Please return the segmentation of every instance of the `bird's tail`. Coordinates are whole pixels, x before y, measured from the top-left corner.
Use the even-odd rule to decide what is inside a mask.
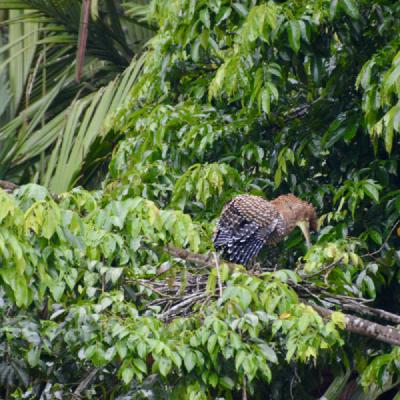
[[[252,236],[243,241],[230,242],[227,246],[222,248],[222,257],[232,262],[242,264],[246,266],[249,262],[252,259],[259,253],[264,244],[264,241],[254,236]]]

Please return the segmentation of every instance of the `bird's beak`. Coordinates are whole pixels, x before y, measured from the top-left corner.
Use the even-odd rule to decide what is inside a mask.
[[[305,238],[307,247],[309,249],[311,246],[310,233],[309,226],[309,222],[307,221],[299,221],[297,224],[297,225],[301,230]]]

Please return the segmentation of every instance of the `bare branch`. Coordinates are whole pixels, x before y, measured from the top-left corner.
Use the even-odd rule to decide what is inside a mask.
[[[79,32],[76,61],[76,81],[80,82],[84,61],[87,44],[88,34],[89,17],[90,11],[91,0],[84,0],[82,4],[81,16],[81,20]]]
[[[89,386],[96,375],[100,370],[99,368],[92,368],[79,384],[75,390],[73,394],[74,397],[80,397],[82,392],[84,392],[88,386]]]
[[[198,301],[207,297],[207,293],[196,293],[192,296],[189,296],[184,300],[178,303],[170,308],[159,316],[159,318],[165,320],[170,318],[175,315],[183,309],[187,309],[191,307],[193,304],[198,302]]]
[[[301,275],[302,278],[305,279],[313,278],[314,277],[329,271],[335,267],[343,258],[343,257],[338,258],[340,259],[335,260],[331,263],[318,271],[314,273],[307,275]]]
[[[216,267],[215,260],[213,260],[212,254],[205,255],[197,253],[192,252],[184,249],[176,247],[169,245],[164,247],[164,251],[174,257],[191,262],[195,264],[209,268],[213,268]],[[238,267],[238,265],[233,263],[226,263],[230,269],[234,269]]]
[[[391,236],[394,231],[399,224],[400,223],[400,219],[398,219],[394,224],[391,229],[387,236],[382,244],[379,249],[373,252],[362,255],[362,257],[371,257],[381,252],[387,243]]]
[[[219,296],[222,297],[223,290],[222,286],[221,279],[220,267],[217,255],[214,251],[213,254],[213,255],[216,268],[217,272],[218,283],[219,291]]]
[[[243,376],[243,380],[242,395],[242,400],[246,400],[248,399],[247,394],[247,387],[246,380],[245,376]]]

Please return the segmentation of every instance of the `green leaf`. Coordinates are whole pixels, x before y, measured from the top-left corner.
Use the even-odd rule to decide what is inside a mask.
[[[280,185],[282,181],[282,172],[280,168],[277,168],[275,172],[274,179],[274,183],[276,188],[278,188]]]
[[[288,24],[288,35],[290,47],[292,48],[295,53],[298,53],[300,49],[301,29],[299,22],[299,21],[295,20],[291,20]]]
[[[172,351],[170,357],[172,361],[178,369],[180,369],[182,364],[182,360],[178,353]]]
[[[50,205],[50,206],[47,210],[44,215],[44,219],[42,227],[42,234],[46,239],[50,239],[53,235],[55,232],[57,227],[60,223],[60,213],[56,206]]]
[[[116,350],[118,354],[122,359],[126,357],[128,350],[128,349],[125,342],[121,341],[118,341],[115,346],[116,346]]]
[[[338,4],[339,0],[331,0],[329,10],[329,16],[330,20],[333,20],[335,17],[337,12]]]
[[[55,280],[51,282],[49,286],[50,291],[55,301],[60,301],[62,296],[63,296],[66,286],[65,282],[63,281],[57,280],[59,281]]]
[[[188,372],[191,372],[196,365],[196,357],[195,353],[189,350],[187,350],[184,355],[184,363],[185,367]]]
[[[158,362],[160,374],[165,377],[167,376],[170,371],[172,367],[172,362],[168,358],[162,357],[161,357]]]
[[[261,91],[261,104],[263,112],[265,112],[267,115],[270,114],[271,96],[270,89],[267,87]]]
[[[209,377],[208,381],[213,388],[214,388],[218,385],[219,379],[218,375],[215,373],[211,373]]]
[[[359,19],[360,16],[358,6],[356,1],[354,0],[340,0],[341,3],[340,3],[345,12],[351,17],[355,19]]]
[[[32,368],[36,367],[39,363],[40,359],[40,349],[37,347],[32,347],[29,351],[27,355],[27,360],[29,364]]]
[[[231,4],[233,5],[232,6],[238,14],[239,14],[243,17],[246,17],[248,13],[248,11],[243,4],[236,2]]]
[[[224,376],[220,378],[220,382],[221,386],[229,390],[232,390],[234,388],[235,384],[235,383],[232,378],[231,378],[227,376]]]
[[[215,349],[218,338],[217,334],[212,334],[208,339],[207,345],[207,349],[209,353],[209,354],[213,354]]]
[[[366,183],[363,185],[363,189],[366,194],[373,200],[377,203],[379,203],[379,192],[378,190],[379,188],[380,187],[373,183]]]
[[[363,89],[365,89],[370,85],[371,75],[372,69],[376,63],[374,60],[370,60],[364,64],[357,78],[356,83],[356,87],[359,88],[360,84]]]
[[[206,27],[208,29],[210,29],[210,17],[209,12],[207,8],[206,8],[202,10],[201,9],[199,16],[200,14],[200,19]]]
[[[276,363],[278,362],[277,356],[274,350],[269,346],[265,343],[262,343],[258,344],[258,347],[261,351],[265,357],[269,362]]]
[[[129,384],[132,380],[134,375],[134,369],[131,367],[127,367],[125,366],[122,371],[122,372],[121,376],[123,381],[125,384]]]
[[[199,38],[197,38],[192,46],[191,51],[191,56],[193,60],[193,61],[198,62],[199,60],[199,53],[201,42]]]
[[[344,314],[340,312],[334,311],[333,313],[332,311],[331,318],[332,320],[339,328],[344,329],[346,325],[346,321],[345,316]]]
[[[243,362],[246,357],[246,353],[243,351],[239,351],[236,356],[235,359],[235,369],[238,371]]]
[[[133,363],[136,368],[140,371],[145,374],[147,373],[147,368],[146,364],[142,359],[136,358],[134,360],[133,358]]]
[[[29,295],[27,282],[25,278],[25,277],[18,275],[15,278],[13,288],[13,289],[17,307],[26,306],[29,304]]]
[[[381,245],[383,241],[382,236],[378,231],[374,230],[370,230],[369,229],[368,234],[371,238],[377,245]]]
[[[7,215],[12,213],[15,209],[16,208],[13,203],[11,196],[8,195],[2,191],[0,191],[0,223],[5,219]]]

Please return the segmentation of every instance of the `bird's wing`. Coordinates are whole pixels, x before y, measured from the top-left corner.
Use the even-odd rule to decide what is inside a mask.
[[[256,196],[238,196],[226,205],[223,210],[213,239],[215,248],[222,251],[222,256],[231,261],[247,264],[249,260],[256,256],[268,239],[280,226],[282,219],[275,207],[265,200]]]
[[[242,217],[247,219],[253,221],[257,222],[260,227],[267,228],[271,226],[274,226],[274,222],[278,220],[281,217],[279,212],[275,206],[270,202],[258,196],[246,195],[242,195],[244,196],[239,196],[232,200],[232,204],[238,211]]]

